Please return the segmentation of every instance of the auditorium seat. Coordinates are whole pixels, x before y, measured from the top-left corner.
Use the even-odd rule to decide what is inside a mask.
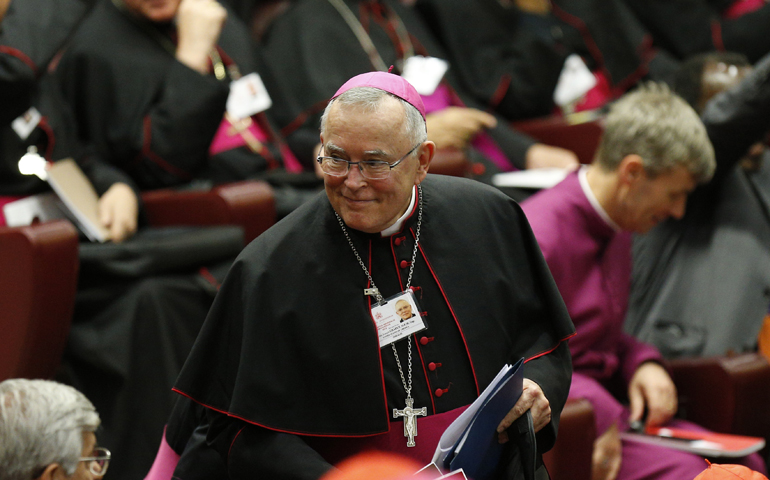
[[[729,356],[679,359],[668,361],[678,391],[679,403],[678,417],[695,423],[716,432],[761,437],[770,440],[770,412],[767,407],[770,403],[770,365],[764,357],[755,353]],[[543,456],[552,480],[571,480],[590,479],[592,447],[596,437],[593,410],[588,401],[569,399],[561,416],[558,437],[554,448]]]
[[[761,437],[770,440],[770,365],[764,357],[755,352],[731,356],[675,359],[670,361],[674,381],[678,389],[679,399],[679,413],[681,417],[699,424],[714,431]]]
[[[456,149],[444,148],[442,149],[437,149],[429,167],[429,173],[462,177],[471,175],[473,166],[463,151]]]
[[[78,232],[68,220],[58,220],[21,227],[0,227],[0,332],[0,380],[19,377],[30,378],[52,378],[58,368],[67,338],[74,306],[78,267]]]
[[[150,191],[141,194],[150,225],[157,226],[192,225],[200,226],[209,225],[237,225],[243,227],[246,243],[251,241],[275,223],[276,219],[275,203],[272,187],[266,182],[253,180],[225,184],[204,190],[187,190],[165,189]]]
[[[593,443],[596,437],[594,413],[592,407],[588,401],[583,399],[569,399],[566,404],[561,414],[559,431],[557,440],[553,448],[542,457],[552,480],[591,480],[591,457],[593,449]]]
[[[593,160],[594,154],[599,144],[603,130],[603,117],[594,112],[582,112],[569,117],[555,115],[514,122],[510,124],[516,130],[529,135],[538,141],[542,143],[567,149],[574,152],[582,164],[590,164]]]

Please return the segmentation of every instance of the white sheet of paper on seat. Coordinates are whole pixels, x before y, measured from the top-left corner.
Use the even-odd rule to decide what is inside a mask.
[[[502,187],[512,187],[534,189],[543,189],[552,187],[562,181],[572,170],[560,168],[539,168],[495,174],[492,179],[493,186]]]
[[[45,222],[58,219],[66,218],[65,214],[61,209],[64,208],[56,194],[51,192],[29,196],[9,203],[3,206],[3,213],[6,220],[6,224],[10,227],[18,227],[31,225],[34,221]]]

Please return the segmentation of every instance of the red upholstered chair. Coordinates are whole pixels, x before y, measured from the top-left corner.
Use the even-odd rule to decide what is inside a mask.
[[[561,414],[559,431],[557,440],[553,448],[544,455],[544,462],[552,480],[591,480],[591,459],[593,448],[593,443],[596,437],[594,413],[591,405],[587,400],[569,399],[566,404]]]
[[[248,243],[275,223],[276,219],[275,203],[271,186],[264,181],[244,181],[217,186],[208,190],[186,190],[164,189],[146,192],[141,195],[150,225],[158,226],[189,225],[238,225],[244,228],[245,241]]]
[[[539,142],[549,145],[561,147],[572,151],[577,155],[581,163],[588,164],[592,162],[603,132],[602,118],[591,112],[585,112],[567,118],[556,115],[515,122],[511,124],[513,128],[532,137]]]
[[[770,365],[764,357],[755,353],[750,353],[732,356],[678,359],[670,362],[674,381],[677,386],[679,397],[679,415],[686,419],[718,432],[755,436],[770,439]]]
[[[679,398],[678,416],[717,432],[770,438],[770,411],[767,407],[770,403],[770,365],[763,356],[753,353],[732,356],[678,359],[669,362]],[[593,441],[596,437],[592,407],[584,400],[569,400],[562,413],[558,437],[554,448],[543,457],[553,480],[565,480],[590,479],[590,470]]]
[[[0,227],[0,332],[0,380],[19,377],[32,378],[49,378],[53,376],[61,360],[73,313],[78,271],[78,231],[69,221],[59,220],[22,227]]]
[[[437,149],[433,159],[432,159],[429,170],[433,174],[438,174],[463,177],[471,174],[472,165],[463,151],[456,149],[446,149]]]

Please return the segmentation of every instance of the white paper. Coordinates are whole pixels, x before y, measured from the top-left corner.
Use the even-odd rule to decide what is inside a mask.
[[[554,102],[562,108],[578,100],[596,85],[596,79],[580,56],[576,54],[571,54],[566,60],[554,92]]]
[[[230,88],[230,92],[227,101],[226,107],[228,114],[236,119],[243,119],[259,113],[266,110],[271,107],[272,101],[260,77],[257,73],[250,73],[231,83]]]
[[[434,93],[444,76],[449,67],[449,65],[447,61],[434,57],[412,56],[406,60],[402,77],[412,84],[417,92],[421,95],[429,96]]]
[[[34,129],[36,128],[42,118],[42,114],[34,107],[32,107],[16,119],[10,124],[21,140],[26,140]]]
[[[36,220],[42,222],[59,219],[66,218],[66,216],[62,210],[61,204],[56,194],[52,192],[34,195],[3,205],[3,212],[7,225],[13,227],[26,226],[31,224]]]
[[[543,189],[552,187],[562,181],[572,170],[560,168],[537,168],[497,174],[493,175],[492,182],[494,186],[501,187],[512,187],[536,189]]]
[[[504,376],[513,366],[506,364],[498,373],[491,383],[485,389],[477,399],[449,426],[441,436],[432,460],[432,462],[438,465],[443,465],[443,459],[457,442],[464,431],[473,418],[475,414],[484,404],[489,396],[494,390]]]

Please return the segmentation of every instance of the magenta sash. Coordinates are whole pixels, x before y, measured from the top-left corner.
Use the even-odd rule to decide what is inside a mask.
[[[244,138],[232,125],[227,118],[224,117],[210,145],[209,151],[209,155],[214,155],[223,151],[244,146],[248,146]],[[288,172],[297,173],[303,170],[302,166],[285,143],[280,143],[279,147],[283,162],[283,166]],[[271,143],[270,137],[256,121],[251,121],[247,129],[260,143],[265,144]]]
[[[375,450],[396,453],[413,459],[422,465],[431,463],[435,450],[441,436],[446,429],[468,406],[464,406],[444,413],[423,417],[417,417],[417,430],[418,434],[415,438],[416,447],[406,447],[407,439],[404,435],[403,422],[391,422],[391,428],[389,432],[368,437],[357,438],[341,437],[302,437],[308,444],[322,455],[327,462],[334,465],[348,457],[366,451]]]

